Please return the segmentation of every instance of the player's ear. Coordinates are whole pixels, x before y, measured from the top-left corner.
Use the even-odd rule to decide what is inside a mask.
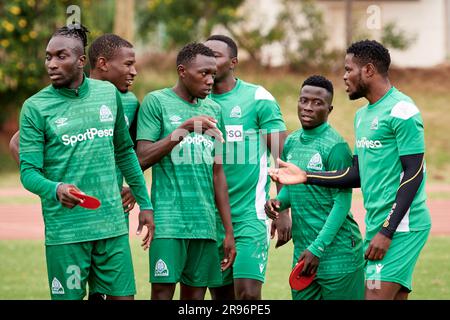
[[[231,68],[229,69],[234,71],[234,69],[238,63],[238,59],[239,58],[235,57],[231,59],[230,67]]]
[[[86,55],[81,55],[78,59],[78,67],[79,69],[83,69],[85,66],[87,62],[87,60]]]
[[[363,67],[363,71],[365,74],[367,78],[369,78],[373,77],[376,72],[376,68],[375,67],[372,63],[368,63]]]
[[[334,108],[331,104],[328,109],[328,111],[329,109],[328,114],[330,114]]]
[[[107,62],[105,57],[101,56],[97,59],[96,64],[96,66],[95,67],[105,72],[109,71],[108,70]]]
[[[186,69],[184,65],[181,64],[177,66],[177,70],[179,77],[183,78],[185,77]]]

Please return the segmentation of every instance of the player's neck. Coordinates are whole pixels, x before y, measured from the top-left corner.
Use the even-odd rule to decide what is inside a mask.
[[[84,75],[82,72],[78,77],[78,78],[66,87],[69,89],[78,89],[82,84],[84,79]]]
[[[221,94],[226,93],[234,89],[235,86],[237,81],[233,74],[231,74],[223,80],[219,82],[215,82],[213,86],[213,93],[216,94]]]
[[[96,69],[91,69],[89,74],[89,78],[99,80],[103,80],[100,73],[95,70]]]
[[[370,89],[366,96],[366,98],[369,102],[372,105],[376,103],[378,101],[384,96],[385,96],[388,91],[392,88],[392,86],[388,78],[385,78],[375,83]]]
[[[197,103],[197,98],[190,94],[189,92],[184,85],[181,84],[179,80],[177,83],[172,89],[175,93],[177,95],[182,99],[188,102],[189,103],[193,103],[193,104]]]

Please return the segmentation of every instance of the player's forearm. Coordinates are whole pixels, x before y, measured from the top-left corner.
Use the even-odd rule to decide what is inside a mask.
[[[286,139],[288,135],[286,131],[278,131],[266,135],[265,137],[267,148],[275,161],[277,160],[276,159],[280,158],[283,151],[284,144]],[[281,191],[282,186],[281,184],[277,182],[276,184],[277,192]]]
[[[335,195],[333,207],[327,218],[325,223],[314,242],[307,248],[315,255],[320,258],[323,253],[328,246],[333,242],[338,232],[345,220],[351,208],[351,204],[352,194],[350,190],[341,190]]]
[[[163,158],[172,152],[173,148],[181,142],[184,136],[178,136],[173,133],[158,141],[154,142],[149,141],[145,140],[139,140],[137,143],[137,147],[136,151],[139,161],[142,170],[145,170],[157,163]]]
[[[353,159],[353,166],[342,170],[326,172],[306,172],[307,176],[306,184],[316,185],[325,187],[336,188],[360,188],[360,179],[358,162],[358,158],[355,156]]]
[[[410,207],[423,180],[423,175],[424,153],[421,154],[409,155],[400,157],[400,158],[404,172],[404,174],[397,192],[394,204],[389,215],[379,232],[391,239],[401,221]]]
[[[215,195],[215,199],[216,205],[224,227],[226,233],[233,233],[232,223],[231,218],[231,211],[229,203],[228,188],[225,176],[222,165],[215,163],[214,166],[213,178]]]
[[[19,150],[19,131],[17,131],[13,136],[10,141],[9,146],[10,152],[13,158],[16,162],[19,166],[20,165]]]
[[[22,153],[21,156],[22,160],[20,166],[20,175],[21,181],[24,187],[29,191],[43,198],[57,200],[56,193],[57,187],[59,184],[59,182],[52,181],[44,177],[42,171],[42,155],[40,156],[35,153]]]
[[[127,183],[130,187],[133,194],[141,210],[153,210],[153,209],[148,192],[145,180],[136,155],[131,147],[130,147],[127,152],[123,152],[119,154],[116,154],[116,162]]]
[[[281,211],[285,210],[291,206],[289,193],[288,188],[286,185],[285,187],[281,188],[280,192],[277,194],[276,199],[280,201],[281,205],[279,210]]]

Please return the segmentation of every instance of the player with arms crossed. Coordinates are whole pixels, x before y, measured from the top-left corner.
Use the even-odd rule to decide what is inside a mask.
[[[207,97],[211,90],[217,69],[214,54],[210,49],[199,43],[191,43],[182,48],[178,54],[176,62],[178,77],[178,81],[174,87],[151,92],[145,96],[138,114],[137,152],[143,171],[152,166],[152,199],[155,209],[155,234],[149,251],[150,267],[151,298],[157,300],[173,299],[176,283],[181,282],[180,299],[197,300],[204,299],[208,283],[220,280],[221,269],[228,269],[232,264],[236,255],[226,181],[222,166],[223,124],[220,111],[220,106]],[[226,232],[223,241],[224,251],[222,266],[217,252],[216,235],[216,207]]]

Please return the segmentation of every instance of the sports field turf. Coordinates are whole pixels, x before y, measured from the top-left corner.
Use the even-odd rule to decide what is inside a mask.
[[[0,299],[49,299],[48,285],[46,278],[46,268],[43,241],[19,240],[1,240],[0,245],[0,255],[1,259],[0,268]],[[414,274],[412,299],[450,299],[450,250],[450,237],[444,237],[432,236],[422,252]],[[291,242],[283,247],[275,249],[272,241],[266,283],[263,288],[263,298],[276,300],[283,299],[290,300],[290,295],[288,280],[291,262],[292,246]],[[148,281],[148,253],[143,251],[139,245],[139,239],[132,239],[132,246],[137,287],[137,299],[149,299],[150,293],[150,285]],[[178,288],[174,297],[178,298]]]

